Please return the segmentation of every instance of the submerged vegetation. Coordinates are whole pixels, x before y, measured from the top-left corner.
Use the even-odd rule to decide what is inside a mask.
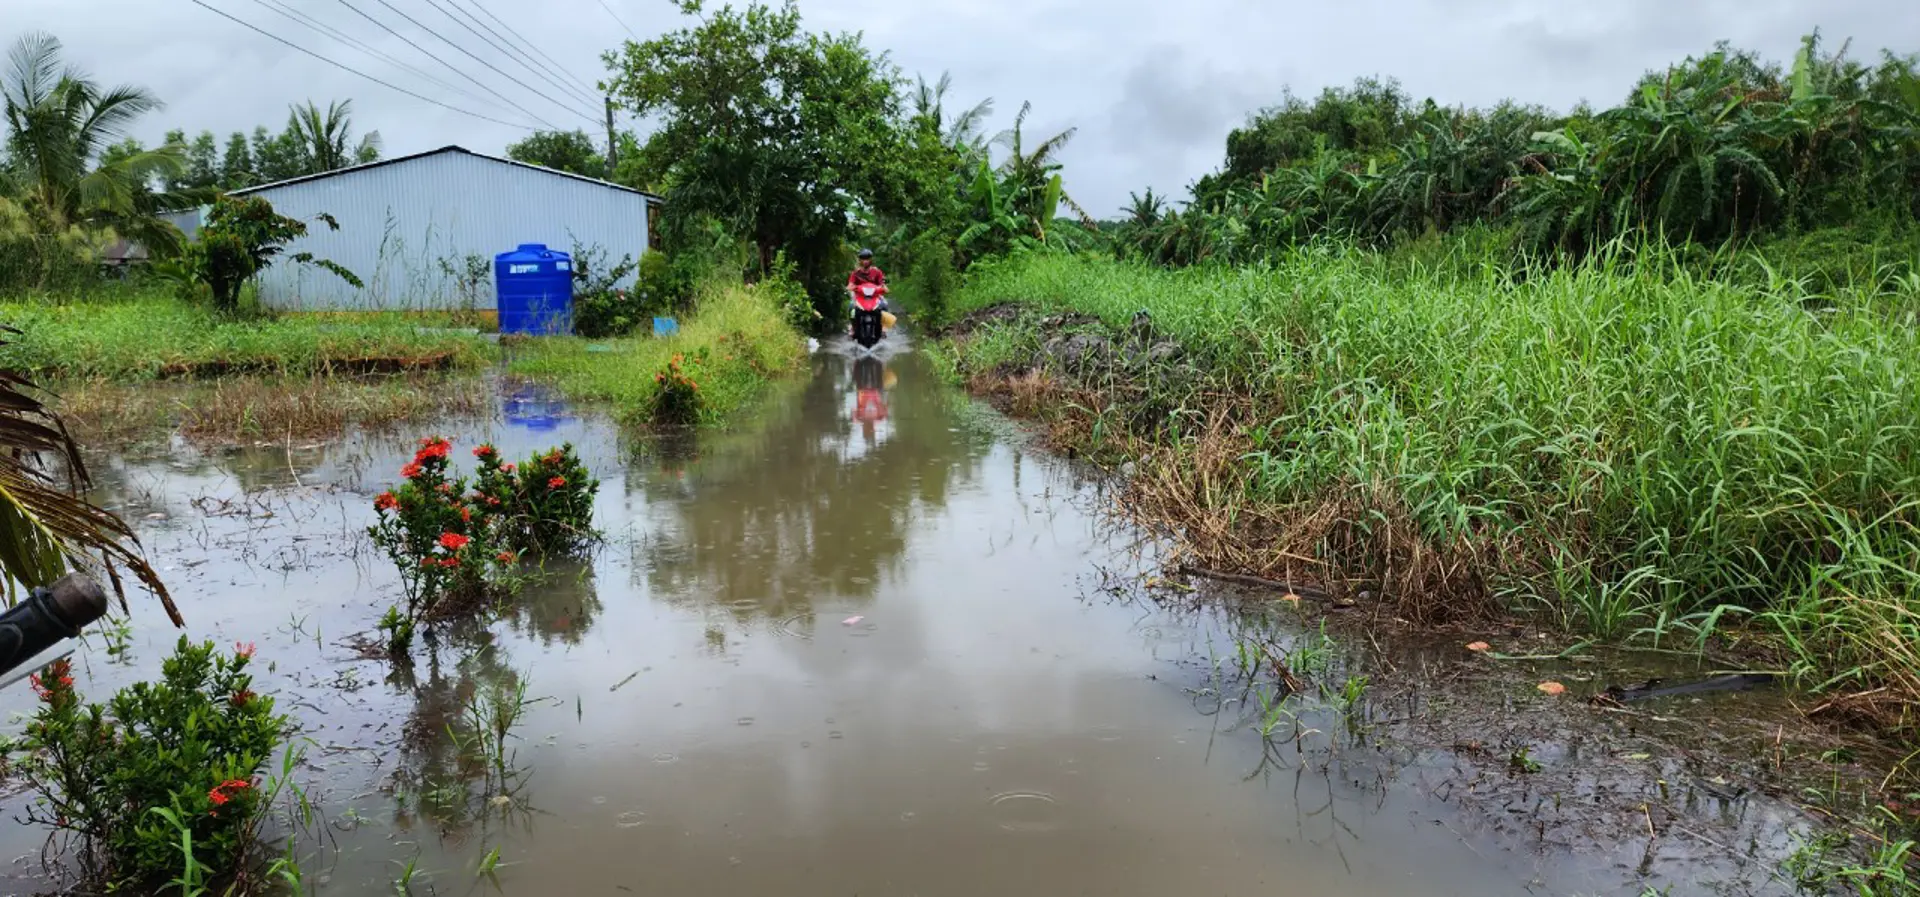
[[[794,295],[797,289],[791,282],[767,281],[751,286],[715,284],[703,289],[693,318],[681,324],[678,334],[661,338],[643,337],[591,342],[562,338],[537,339],[513,350],[508,364],[512,372],[547,381],[576,398],[611,402],[625,422],[639,424],[722,423],[760,394],[769,380],[798,371],[805,355],[803,340],[783,311],[783,297]]]
[[[1259,271],[1166,271],[1107,261],[1039,257],[982,270],[963,295],[964,309],[1020,298],[1035,307],[1022,321],[965,337],[962,361],[1002,390],[1052,376],[1051,412],[1071,420],[1075,447],[1136,457],[1144,466],[1131,491],[1154,518],[1178,526],[1201,562],[1276,578],[1360,585],[1391,597],[1402,616],[1441,623],[1500,609],[1540,611],[1608,638],[1695,644],[1748,631],[1772,635],[1809,684],[1862,693],[1920,669],[1910,609],[1920,609],[1920,551],[1913,494],[1920,481],[1920,343],[1910,319],[1866,300],[1811,316],[1798,293],[1754,291],[1701,280],[1644,256],[1632,268],[1605,257],[1514,282],[1495,266],[1406,267],[1361,252],[1306,250]],[[1091,335],[1063,339],[1038,323],[1045,312],[1090,314]],[[1879,692],[1888,720],[1899,722],[1920,691]],[[1132,327],[1149,335],[1136,349],[1105,336]]]

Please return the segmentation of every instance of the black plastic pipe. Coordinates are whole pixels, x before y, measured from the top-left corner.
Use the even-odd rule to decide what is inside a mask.
[[[28,597],[0,615],[0,678],[60,641],[79,635],[82,629],[104,616],[109,606],[106,592],[97,581],[83,574],[68,574],[47,587],[33,589]]]

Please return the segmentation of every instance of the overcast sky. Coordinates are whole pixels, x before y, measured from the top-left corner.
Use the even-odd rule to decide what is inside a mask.
[[[1486,104],[1508,97],[1564,108],[1582,100],[1617,103],[1637,76],[1727,39],[1777,59],[1789,58],[1800,35],[1818,25],[1834,46],[1851,37],[1857,55],[1920,52],[1920,0],[1602,0],[1581,4],[1543,0],[1347,0],[1337,3],[1290,0],[803,0],[801,9],[810,30],[860,30],[909,74],[952,72],[956,107],[992,96],[1002,127],[1025,100],[1034,102],[1030,134],[1080,129],[1065,158],[1068,191],[1103,218],[1143,187],[1175,192],[1221,163],[1224,134],[1289,86],[1302,95],[1367,74],[1396,76],[1412,94],[1451,104]],[[137,135],[153,143],[169,127],[225,133],[265,123],[278,129],[292,100],[352,98],[359,126],[379,130],[388,156],[453,144],[495,154],[524,131],[463,116],[379,86],[286,48],[186,0],[0,0],[0,38],[41,28],[64,41],[69,58],[104,82],[145,84],[169,105]],[[204,0],[207,4],[356,69],[459,107],[526,124],[534,122],[349,9],[349,2],[554,124],[602,132],[587,120],[600,111],[576,99],[577,113],[557,108],[402,19],[378,0]],[[645,39],[677,26],[681,17],[665,0],[476,0],[587,85],[602,75],[598,53],[635,33]],[[388,4],[557,100],[563,95],[452,22],[432,4],[470,7],[475,0],[385,0]],[[282,16],[264,3],[284,3],[431,74],[487,98],[487,103],[444,89]]]

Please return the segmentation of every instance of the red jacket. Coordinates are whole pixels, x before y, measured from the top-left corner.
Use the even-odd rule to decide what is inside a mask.
[[[865,268],[855,268],[850,275],[847,282],[847,288],[851,290],[862,284],[871,284],[885,286],[885,275],[876,265]]]

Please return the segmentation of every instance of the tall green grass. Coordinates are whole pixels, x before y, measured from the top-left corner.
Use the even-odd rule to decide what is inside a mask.
[[[155,290],[114,294],[98,301],[64,302],[30,300],[0,302],[0,323],[18,330],[0,350],[0,365],[40,376],[142,380],[162,376],[228,373],[239,370],[302,375],[374,362],[465,365],[485,358],[491,349],[477,335],[424,327],[422,319],[394,314],[339,316],[289,315],[255,318],[227,318]]]
[[[688,362],[701,394],[701,424],[719,424],[762,394],[770,380],[797,371],[805,356],[804,337],[787,322],[770,288],[711,284],[702,288],[694,315],[681,323],[679,333],[662,339],[646,336],[600,341],[559,338],[533,340],[513,351],[508,364],[512,372],[548,381],[575,398],[611,402],[627,422],[642,423],[650,416],[659,387],[654,378],[676,354]]]
[[[1620,637],[1686,631],[1698,636],[1748,614],[1786,640],[1801,671],[1828,686],[1909,677],[1908,700],[1920,695],[1917,611],[1920,606],[1920,339],[1910,312],[1863,300],[1812,312],[1795,295],[1695,279],[1682,266],[1604,261],[1515,278],[1493,265],[1412,266],[1371,255],[1322,248],[1303,250],[1267,268],[1164,270],[1107,261],[1040,255],[978,270],[959,299],[959,312],[1010,301],[1095,315],[1117,328],[1147,310],[1157,329],[1194,349],[1213,377],[1253,393],[1262,419],[1246,422],[1245,488],[1262,503],[1305,510],[1357,491],[1394,496],[1431,543],[1485,545],[1494,592],[1517,604],[1548,608],[1573,624]]]

